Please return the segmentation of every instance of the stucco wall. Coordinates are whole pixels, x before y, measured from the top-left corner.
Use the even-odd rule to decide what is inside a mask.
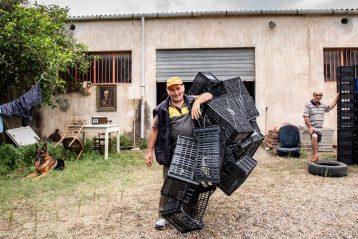
[[[323,69],[323,47],[357,47],[356,39],[358,39],[357,18],[353,15],[348,17],[349,23],[345,25],[340,23],[343,16],[335,15],[328,16],[302,15],[266,15],[262,16],[243,16],[200,18],[149,18],[145,20],[145,101],[149,108],[148,113],[157,104],[156,99],[156,49],[255,47],[256,75],[256,102],[260,115],[258,122],[263,132],[287,122],[303,126],[302,112],[305,103],[311,99],[313,90],[319,89],[324,92],[323,102],[330,103],[336,95],[336,82],[324,82]],[[115,123],[120,123],[122,133],[131,132],[133,123],[132,114],[133,101],[127,98],[140,98],[141,36],[141,23],[139,18],[130,20],[96,21],[83,21],[76,23],[74,37],[80,42],[87,44],[91,51],[107,51],[132,50],[132,84],[119,84],[117,89],[118,101],[117,112],[106,113]],[[57,110],[43,109],[44,117],[43,134],[47,135],[56,127],[77,114],[89,120],[91,115],[99,115],[95,111],[95,93],[90,96],[72,95],[70,110],[64,113]],[[336,129],[336,109],[326,115],[325,127]],[[269,21],[274,21],[277,25],[272,29],[268,27]],[[145,124],[147,132],[149,122]],[[137,100],[137,107],[141,103]]]

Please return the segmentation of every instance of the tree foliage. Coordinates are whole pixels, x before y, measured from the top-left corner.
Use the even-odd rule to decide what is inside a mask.
[[[17,0],[13,1],[9,0],[1,0],[0,5],[0,86],[3,95],[9,87],[16,87],[20,92],[28,90],[35,83],[40,82],[43,96],[43,102],[46,104],[51,104],[51,96],[63,89],[66,83],[58,77],[58,72],[65,71],[71,67],[76,66],[81,72],[85,72],[89,64],[88,56],[85,53],[87,49],[85,45],[77,43],[71,35],[66,20],[68,17],[68,8],[61,8],[55,5],[46,6],[38,5],[25,5],[25,1]]]

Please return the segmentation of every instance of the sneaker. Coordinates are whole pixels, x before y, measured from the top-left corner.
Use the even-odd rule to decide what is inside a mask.
[[[154,227],[155,229],[160,230],[164,230],[168,224],[167,220],[161,217],[156,223]]]

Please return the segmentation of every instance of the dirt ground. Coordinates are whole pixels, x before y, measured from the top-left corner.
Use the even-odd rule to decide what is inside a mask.
[[[326,178],[312,175],[307,172],[307,159],[280,158],[260,148],[254,157],[258,162],[257,166],[242,186],[229,197],[217,189],[210,199],[204,218],[204,228],[199,231],[181,234],[172,225],[162,231],[156,231],[153,226],[157,218],[157,207],[161,183],[161,169],[158,165],[150,169],[143,167],[130,172],[140,176],[133,186],[124,190],[117,190],[122,181],[118,178],[103,186],[85,200],[78,202],[74,198],[66,197],[54,200],[51,209],[34,211],[30,208],[19,207],[15,213],[13,222],[10,227],[4,222],[0,222],[0,238],[144,238],[160,239],[165,238],[353,238],[358,238],[358,166],[349,167],[349,176],[340,178]]]

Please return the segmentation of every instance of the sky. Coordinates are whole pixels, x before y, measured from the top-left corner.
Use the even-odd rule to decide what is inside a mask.
[[[100,15],[127,14],[142,13],[182,12],[199,11],[215,11],[238,10],[272,10],[295,9],[358,9],[358,0],[36,0],[39,5],[40,4],[49,5],[54,4],[63,7],[69,6],[71,16]],[[35,0],[30,0],[30,3],[34,3]]]

